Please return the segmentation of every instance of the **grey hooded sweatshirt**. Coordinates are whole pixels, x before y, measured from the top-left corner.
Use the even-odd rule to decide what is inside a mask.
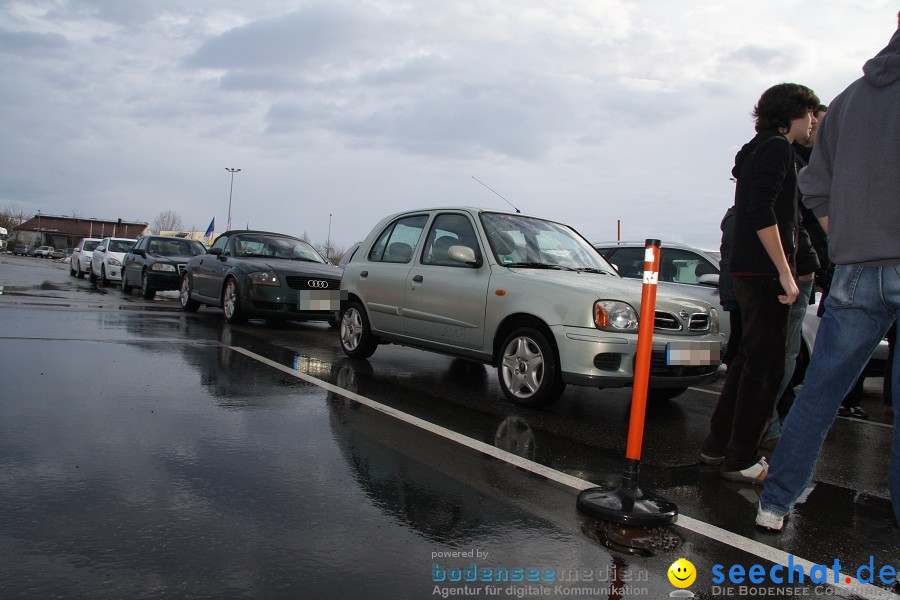
[[[830,104],[827,114],[820,125],[809,165],[801,171],[798,180],[804,203],[818,217],[828,216],[829,222],[829,257],[834,264],[900,265],[900,28],[892,37],[887,47],[865,63],[863,69],[864,75],[849,86]]]

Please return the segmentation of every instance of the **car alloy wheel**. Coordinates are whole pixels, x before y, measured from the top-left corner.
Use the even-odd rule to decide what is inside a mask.
[[[342,349],[346,355],[355,358],[368,358],[373,354],[378,344],[377,338],[372,334],[367,316],[363,307],[360,303],[355,301],[350,303],[341,316],[340,325],[340,339]]]
[[[182,277],[179,293],[179,301],[183,309],[187,312],[194,312],[198,310],[200,305],[198,301],[191,299],[190,294],[191,294],[189,274],[185,273]]]
[[[502,390],[509,400],[518,405],[533,407],[544,406],[556,401],[563,392],[565,385],[562,380],[554,349],[547,337],[542,331],[531,327],[523,327],[512,332],[503,343],[498,369],[499,380]]]
[[[229,278],[226,283],[223,293],[222,304],[223,311],[226,323],[243,323],[246,319],[243,314],[240,302],[240,292],[235,278]]]

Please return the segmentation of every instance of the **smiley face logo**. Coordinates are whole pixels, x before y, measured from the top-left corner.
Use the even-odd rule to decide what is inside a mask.
[[[668,577],[672,585],[679,588],[686,588],[693,584],[696,578],[697,573],[693,564],[684,558],[681,558],[672,563],[667,572]]]

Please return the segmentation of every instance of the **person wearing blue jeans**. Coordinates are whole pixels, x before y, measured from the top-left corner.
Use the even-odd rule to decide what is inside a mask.
[[[768,521],[778,527],[757,523],[771,529],[780,529],[782,520],[811,481],[819,452],[844,396],[852,388],[876,347],[900,313],[900,265],[884,266],[838,265],[835,270],[830,293],[825,302],[826,310],[819,327],[812,357],[802,389],[793,404],[782,427],[782,435],[772,459],[760,500],[760,512],[766,511],[778,518]],[[895,427],[892,444],[889,483],[895,517],[900,525],[900,427]],[[895,415],[900,408],[900,397],[894,385],[892,402]],[[898,354],[893,358],[893,372],[898,373]]]
[[[756,518],[757,526],[780,531],[787,515],[812,478],[820,450],[842,400],[864,368],[872,352],[900,314],[900,124],[900,15],[897,27],[887,47],[863,65],[863,76],[855,81],[832,102],[819,130],[809,165],[799,173],[798,182],[805,206],[813,211],[829,237],[829,255],[835,270],[804,385],[788,414],[765,480]],[[900,526],[900,427],[894,426],[889,473],[889,486],[895,518]],[[891,401],[896,415],[900,406],[900,396],[894,384]],[[896,376],[899,359],[894,355],[891,373]]]

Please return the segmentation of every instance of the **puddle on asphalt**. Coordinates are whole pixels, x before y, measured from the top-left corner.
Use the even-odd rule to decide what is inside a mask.
[[[631,555],[646,556],[652,556],[672,552],[682,546],[683,538],[670,527],[637,527],[593,519],[585,522],[582,526],[582,532],[594,541],[605,547],[615,551]]]

